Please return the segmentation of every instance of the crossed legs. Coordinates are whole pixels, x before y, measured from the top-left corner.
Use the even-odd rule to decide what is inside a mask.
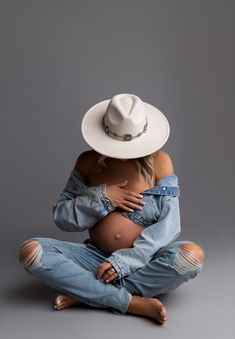
[[[163,287],[163,282],[158,287],[157,285],[156,274],[151,281],[151,275],[149,281],[152,284],[148,284],[146,277],[150,274],[151,270],[161,267],[161,259],[163,258],[160,253],[157,258],[150,263],[151,267],[147,265],[129,276],[122,279],[122,285],[121,289],[124,294],[121,296],[122,300],[126,299],[128,297],[130,299],[125,312],[123,307],[122,313],[131,313],[149,317],[155,319],[158,323],[163,324],[167,317],[164,305],[157,299],[152,297],[158,294],[163,293],[168,290],[168,286]],[[185,281],[185,277],[187,278],[190,271],[193,273],[197,272],[197,268],[200,267],[204,260],[205,253],[200,246],[192,242],[186,242],[179,245],[174,256],[172,270],[177,271],[178,285]],[[22,244],[20,250],[19,260],[29,272],[33,272],[36,267],[40,266],[44,250],[40,243],[36,239],[29,239]],[[66,293],[58,295],[55,300],[55,309],[60,310],[75,305],[86,304],[86,300],[82,300],[65,289],[61,289],[59,283],[55,287]],[[90,268],[93,273],[97,264]],[[169,275],[169,285],[172,280],[172,276]],[[58,252],[53,254],[56,256],[63,254]],[[141,280],[141,275],[145,278]],[[115,285],[111,287],[115,290]],[[101,261],[106,260],[103,257]],[[41,266],[41,274],[42,270],[43,266]],[[183,280],[179,279],[183,276]]]

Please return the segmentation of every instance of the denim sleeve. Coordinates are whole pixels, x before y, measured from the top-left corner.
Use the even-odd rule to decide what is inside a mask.
[[[179,236],[181,229],[179,202],[179,198],[176,196],[170,196],[167,195],[158,197],[161,199],[161,211],[157,222],[147,227],[138,235],[131,248],[123,248],[115,251],[108,257],[104,259],[112,264],[118,274],[117,280],[121,279],[124,276],[129,275],[149,262],[154,254],[156,252],[162,247],[175,240]]]
[[[88,187],[85,179],[78,170],[73,169],[71,172],[65,187],[58,200],[54,203],[52,208],[53,214],[53,219],[55,223],[61,230],[69,232],[76,232],[83,231],[91,227],[100,219],[106,216],[110,212],[117,208],[114,202],[106,196],[106,183],[98,186]]]

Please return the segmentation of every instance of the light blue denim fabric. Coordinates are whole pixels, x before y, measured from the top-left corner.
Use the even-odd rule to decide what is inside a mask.
[[[39,262],[28,267],[24,267],[26,271],[40,281],[49,286],[74,297],[91,306],[99,308],[109,308],[114,313],[126,313],[132,296],[128,290],[119,283],[115,286],[114,284],[101,282],[95,275],[99,265],[105,260],[106,255],[96,247],[92,245],[84,243],[76,243],[63,241],[51,238],[41,237],[35,237],[30,239],[37,240],[42,250],[42,255]]]
[[[143,224],[147,223],[147,227],[139,234],[133,244],[133,248],[125,248],[117,250],[110,255],[106,260],[110,262],[115,268],[119,275],[118,279],[131,273],[142,267],[149,262],[153,255],[162,247],[175,240],[179,235],[181,230],[180,217],[179,202],[180,190],[178,184],[178,178],[175,173],[174,174],[160,179],[154,187],[141,192],[144,196],[143,200],[147,203],[141,211],[137,210],[130,212],[123,211],[122,215],[129,215],[135,223]]]
[[[56,225],[62,230],[70,232],[76,232],[83,231],[91,227],[100,219],[106,216],[110,212],[114,210],[116,206],[111,200],[106,197],[106,183],[98,186],[90,187],[86,185],[85,179],[78,170],[73,169],[70,174],[69,178],[64,189],[60,195],[59,200],[52,206],[53,214],[53,218]]]
[[[131,217],[133,221],[141,223],[149,222],[149,226],[144,229],[138,236],[134,242],[132,248],[126,248],[117,250],[110,255],[106,260],[112,264],[118,274],[117,280],[133,272],[148,263],[155,252],[177,238],[180,233],[180,215],[178,198],[180,194],[180,190],[178,184],[178,178],[175,174],[161,178],[154,187],[148,189],[141,192],[144,196],[146,204],[141,211],[134,210],[133,212],[122,211],[123,215]],[[53,206],[53,215],[54,221],[59,228],[66,231],[83,231],[93,226],[99,220],[115,209],[116,205],[106,196],[106,184],[93,187],[88,187],[84,178],[78,170],[73,169],[70,174],[68,181],[59,199]],[[156,222],[152,224],[150,221],[154,218]]]
[[[26,271],[48,285],[73,296],[89,305],[100,308],[109,308],[113,313],[122,314],[126,313],[133,294],[149,297],[153,297],[172,290],[196,276],[202,270],[203,262],[196,265],[189,264],[184,258],[184,254],[181,253],[181,245],[191,241],[174,241],[180,233],[180,222],[179,199],[180,193],[177,177],[175,173],[160,179],[154,187],[141,192],[146,202],[145,208],[129,214],[137,223],[143,220],[146,227],[139,235],[134,242],[133,247],[120,249],[108,255],[101,250],[88,238],[82,243],[67,242],[51,238],[35,237],[30,239],[36,239],[40,246],[40,259],[30,266],[25,267]],[[88,187],[80,172],[73,169],[70,174],[68,181],[59,199],[53,206],[53,218],[57,226],[64,231],[73,232],[86,230],[91,227],[100,219],[115,209],[116,205],[106,196],[106,184],[93,187]],[[117,278],[109,283],[101,282],[95,275],[99,265],[106,260],[111,262],[118,274]],[[154,218],[154,223],[149,225]]]
[[[159,219],[161,208],[162,199],[161,197],[165,195],[171,196],[180,196],[180,189],[179,189],[177,176],[174,173],[173,175],[163,178],[158,181],[155,186],[140,192],[143,196],[143,199],[146,203],[141,210],[137,210],[137,209],[132,212],[120,210],[123,216],[127,217],[137,224],[144,226],[148,226],[152,224],[157,222]]]
[[[88,305],[99,308],[108,308],[113,314],[126,314],[133,294],[148,297],[155,297],[161,294],[169,292],[191,279],[195,278],[202,269],[202,264],[195,267],[189,268],[183,273],[178,273],[178,266],[175,261],[181,245],[190,241],[180,241],[171,243],[157,251],[152,258],[149,263],[129,275],[124,277],[119,280],[114,280],[109,283],[101,282],[96,276],[97,269],[100,264],[106,260],[107,255],[88,239],[81,243],[63,241],[51,238],[41,237],[34,237],[28,240],[37,240],[41,250],[41,254],[40,261],[31,265],[30,267],[24,267],[27,272],[43,283],[64,293],[72,296]]]

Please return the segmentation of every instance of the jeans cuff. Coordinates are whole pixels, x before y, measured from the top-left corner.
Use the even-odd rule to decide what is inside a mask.
[[[106,196],[106,184],[102,184],[102,185],[97,186],[98,190],[98,194],[101,201],[108,212],[110,212],[114,210],[117,206],[111,199]]]
[[[115,314],[126,314],[130,303],[132,298],[132,294],[126,290],[127,294],[123,305],[121,309],[119,309],[111,308],[111,312]]]
[[[110,262],[115,269],[118,274],[117,280],[118,279],[120,279],[125,276],[129,274],[129,272],[126,266],[118,257],[113,254],[112,254],[104,260]]]

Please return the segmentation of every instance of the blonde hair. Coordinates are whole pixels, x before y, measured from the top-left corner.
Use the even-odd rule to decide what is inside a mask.
[[[151,154],[146,156],[134,159],[131,160],[134,160],[137,166],[139,173],[141,173],[144,177],[145,181],[151,186],[154,185],[155,181],[154,164],[154,160],[155,152]],[[107,164],[105,163],[105,159],[109,157],[106,156],[101,154],[98,154],[98,162],[97,160],[98,165],[102,168],[103,166],[107,168]]]

